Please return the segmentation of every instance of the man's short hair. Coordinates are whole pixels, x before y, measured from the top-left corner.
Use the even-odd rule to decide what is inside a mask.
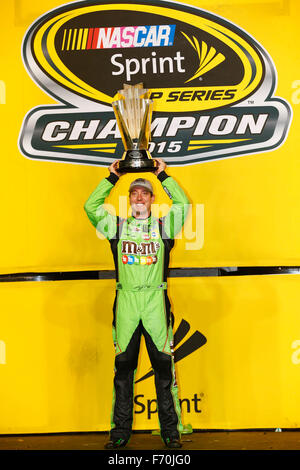
[[[152,195],[153,193],[153,188],[151,183],[149,180],[142,178],[137,178],[137,179],[133,181],[130,185],[129,189],[129,193],[130,193],[137,187],[141,187],[145,189],[151,193]]]

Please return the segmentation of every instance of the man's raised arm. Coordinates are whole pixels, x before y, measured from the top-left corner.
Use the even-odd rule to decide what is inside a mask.
[[[166,173],[166,165],[161,159],[157,159],[158,164],[158,168],[155,173],[157,177],[160,181],[165,191],[169,197],[172,201],[172,205],[170,210],[166,216],[162,218],[164,225],[164,230],[168,238],[173,239],[181,230],[187,216],[188,212],[190,208],[190,202],[183,190],[175,180]]]
[[[119,160],[115,160],[109,168],[110,174],[107,178],[103,178],[89,197],[84,206],[84,209],[89,219],[99,232],[101,232],[106,238],[110,239],[115,236],[117,229],[117,216],[110,213],[103,207],[105,200],[118,180],[120,176],[116,168]]]

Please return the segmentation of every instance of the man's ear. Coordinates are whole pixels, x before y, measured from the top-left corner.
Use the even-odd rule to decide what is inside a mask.
[[[155,199],[155,195],[153,194],[152,193],[151,199],[151,203],[154,203]]]

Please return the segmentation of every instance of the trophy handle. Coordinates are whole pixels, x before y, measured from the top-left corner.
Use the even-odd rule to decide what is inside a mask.
[[[112,104],[115,115],[116,116],[117,124],[119,128],[121,136],[125,150],[130,150],[134,149],[134,144],[132,138],[131,138],[129,133],[128,128],[124,120],[120,111],[119,105],[117,102],[113,102]]]
[[[142,123],[138,140],[137,148],[144,149],[148,149],[151,133],[151,121],[153,106],[153,101],[151,100],[146,100],[146,105]]]

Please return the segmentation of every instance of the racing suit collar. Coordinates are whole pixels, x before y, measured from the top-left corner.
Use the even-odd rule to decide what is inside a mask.
[[[131,216],[130,219],[134,219],[133,220],[138,222],[139,221],[145,222],[146,221],[151,221],[152,215],[151,211],[149,215],[149,216],[145,218],[138,218],[134,217],[134,215]]]

